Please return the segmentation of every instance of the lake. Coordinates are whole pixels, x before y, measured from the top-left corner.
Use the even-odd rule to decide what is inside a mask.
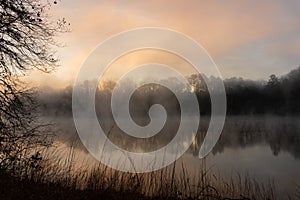
[[[222,134],[217,144],[209,155],[205,159],[205,168],[220,179],[229,180],[234,176],[248,176],[262,183],[274,182],[278,196],[284,196],[295,193],[300,184],[300,118],[294,117],[266,116],[229,116],[226,120]],[[142,140],[137,140],[135,145],[126,142],[128,136],[121,132],[118,128],[113,126],[113,121],[101,122],[100,123],[105,131],[111,130],[110,139],[116,144],[131,151],[146,151],[153,150],[153,145],[159,148],[166,144],[172,138],[178,124],[179,120],[175,118],[168,121],[173,123],[164,129],[167,133],[160,133],[160,136],[151,140],[150,144]],[[56,140],[68,153],[68,147],[74,147],[78,155],[77,159],[78,165],[90,165],[97,163],[85,149],[77,138],[76,130],[72,119],[65,117],[58,117],[54,118],[48,117],[47,122],[51,121],[57,123]],[[196,140],[184,155],[180,159],[176,161],[178,172],[183,162],[190,175],[197,174],[203,167],[203,160],[198,159],[198,152],[201,145],[201,139],[209,121],[209,117],[203,117]]]

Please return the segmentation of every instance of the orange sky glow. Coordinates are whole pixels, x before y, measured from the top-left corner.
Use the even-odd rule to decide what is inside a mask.
[[[206,49],[214,60],[224,78],[228,78],[233,76],[254,79],[267,79],[269,75],[273,73],[281,75],[300,65],[300,12],[298,12],[300,1],[295,0],[285,1],[268,0],[264,1],[255,0],[237,1],[230,0],[226,1],[199,1],[195,0],[185,1],[161,1],[157,0],[147,1],[103,1],[93,0],[89,1],[77,0],[62,0],[51,10],[53,17],[65,17],[71,24],[72,31],[56,39],[64,43],[65,47],[59,48],[57,54],[60,59],[60,67],[54,72],[50,74],[43,74],[39,72],[32,72],[28,78],[38,85],[54,87],[64,87],[73,83],[80,67],[89,54],[97,45],[110,36],[129,29],[145,27],[163,27],[176,30],[193,38]],[[192,72],[186,64],[174,56],[159,52],[147,51],[141,51],[121,58],[114,63],[112,67],[118,72],[144,62],[152,61],[162,61],[189,73]],[[108,75],[113,73],[108,73],[107,78],[113,78]]]

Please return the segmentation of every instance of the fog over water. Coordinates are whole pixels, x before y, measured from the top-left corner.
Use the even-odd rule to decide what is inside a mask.
[[[212,151],[205,159],[205,165],[214,175],[225,179],[237,174],[244,176],[248,175],[260,181],[266,183],[273,179],[278,192],[282,195],[293,192],[300,183],[300,134],[299,97],[300,67],[285,76],[281,77],[271,76],[268,81],[254,81],[237,78],[228,79],[224,81],[227,94],[227,116],[221,137]],[[146,126],[149,122],[149,108],[154,104],[160,104],[166,109],[167,117],[164,127],[155,135],[149,138],[135,138],[123,132],[116,124],[113,118],[110,103],[112,91],[115,85],[113,81],[100,82],[95,98],[95,108],[99,123],[109,140],[121,148],[131,152],[150,152],[161,148],[170,142],[176,133],[180,123],[180,106],[174,94],[166,88],[155,84],[147,84],[139,87],[133,94],[130,100],[129,108],[132,120],[140,126]],[[39,99],[41,104],[41,111],[45,122],[54,122],[57,126],[52,130],[56,135],[55,141],[67,151],[69,147],[74,147],[81,162],[77,162],[78,167],[82,165],[91,166],[97,162],[87,151],[80,141],[77,134],[72,117],[72,87],[68,87],[63,90],[48,89],[42,88]],[[198,156],[201,145],[210,121],[210,102],[206,87],[201,76],[193,75],[187,78],[193,87],[189,88],[181,84],[176,87],[183,98],[194,92],[197,96],[201,114],[200,125],[191,146],[187,151],[176,163],[179,169],[182,162],[187,167],[190,174],[197,174],[203,168],[203,160],[199,160]],[[89,80],[78,86],[82,88],[82,95],[89,90],[89,84],[95,84]],[[181,148],[187,145],[184,140],[177,147]],[[163,81],[170,81],[175,83],[176,79],[171,78]],[[135,81],[128,81],[128,87],[132,86]],[[212,77],[206,78],[210,81],[217,81]]]
[[[211,169],[216,176],[220,176],[225,179],[237,174],[245,175],[248,174],[263,182],[274,180],[278,190],[282,195],[286,192],[294,192],[296,186],[300,184],[300,149],[299,145],[300,139],[300,118],[296,118],[272,116],[248,117],[250,116],[235,116],[227,118],[220,140],[206,159],[206,166]],[[130,151],[137,152],[150,151],[161,147],[170,141],[176,130],[173,124],[166,127],[157,138],[145,139],[126,142],[127,135],[121,132],[117,127],[110,130],[110,140],[122,148]],[[86,166],[91,161],[90,165],[97,163],[85,149],[78,138],[72,118],[59,117],[46,120],[57,123],[58,127],[56,140],[64,146],[66,150],[73,145],[82,159],[88,162],[80,162],[80,165]],[[204,123],[200,127],[193,144],[178,162],[180,166],[182,161],[188,168],[190,173],[200,173],[202,160],[199,160],[198,153],[204,133],[209,120],[208,116],[201,119]],[[177,124],[175,119],[174,124]]]

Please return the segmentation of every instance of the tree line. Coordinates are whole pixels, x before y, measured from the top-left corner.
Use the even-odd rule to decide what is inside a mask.
[[[227,115],[261,115],[265,114],[284,115],[296,115],[300,114],[300,67],[279,78],[275,74],[270,75],[269,79],[264,81],[257,81],[234,77],[224,80],[227,99]],[[155,84],[148,84],[138,88],[131,99],[130,109],[139,116],[147,114],[149,107],[155,103],[160,103],[165,106],[169,114],[180,114],[180,107],[175,95],[166,88]],[[72,115],[72,87],[69,86],[62,90],[57,90],[49,88],[42,88],[40,91],[40,98],[41,108],[44,113],[54,115]],[[191,86],[182,85],[174,78],[160,81],[169,81],[173,84],[177,84],[177,92],[184,96],[191,93],[195,93],[198,99],[201,114],[210,115],[211,104],[208,90],[204,80],[213,82],[217,79],[213,77],[207,77],[202,74],[194,74],[187,77]],[[96,96],[96,109],[98,114],[111,116],[110,107],[110,103],[112,91],[116,84],[113,80],[100,82]],[[94,81],[85,81],[80,86],[83,92],[89,90],[91,84],[97,84],[95,79]],[[136,83],[130,79],[125,87],[133,87]]]

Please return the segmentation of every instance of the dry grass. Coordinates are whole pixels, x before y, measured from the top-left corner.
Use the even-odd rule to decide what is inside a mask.
[[[267,184],[260,183],[248,175],[241,176],[240,174],[233,175],[229,181],[222,180],[222,177],[214,175],[211,170],[206,168],[205,158],[200,167],[201,169],[197,175],[193,174],[189,174],[189,171],[183,163],[175,163],[161,170],[148,173],[126,173],[114,170],[104,165],[98,163],[91,167],[76,167],[76,162],[75,157],[76,151],[74,147],[76,142],[68,149],[67,157],[63,159],[60,151],[54,151],[50,155],[48,151],[44,160],[40,162],[41,170],[27,170],[28,173],[25,179],[44,184],[52,184],[59,185],[58,189],[71,188],[74,194],[79,191],[87,195],[100,195],[99,198],[108,191],[117,199],[131,196],[131,199],[276,199],[274,183],[271,181]]]

